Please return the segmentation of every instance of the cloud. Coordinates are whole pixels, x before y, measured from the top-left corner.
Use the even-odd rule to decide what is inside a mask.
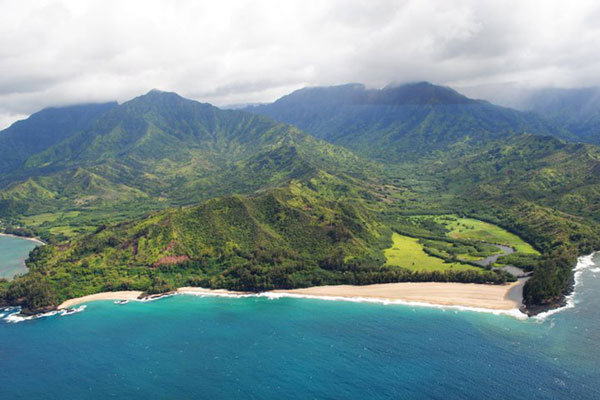
[[[596,22],[600,9],[593,1],[568,2],[552,0],[545,1],[419,0],[398,1],[294,0],[211,1],[109,0],[17,1],[0,0],[0,128],[19,117],[49,106],[93,101],[126,100],[154,88],[176,91],[185,96],[220,105],[233,103],[269,101],[302,86],[361,82],[378,88],[390,82],[426,80],[455,87],[477,97],[491,97],[509,87],[562,86],[566,87],[600,85],[600,53],[594,51],[600,43],[600,30]]]

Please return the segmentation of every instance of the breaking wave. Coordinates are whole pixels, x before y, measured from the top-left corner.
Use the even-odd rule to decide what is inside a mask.
[[[567,296],[565,298],[566,303],[564,306],[541,313],[533,317],[536,320],[541,322],[545,321],[548,317],[568,309],[574,308],[576,304],[577,289],[581,282],[583,271],[590,269],[593,273],[600,272],[600,268],[590,268],[596,266],[593,260],[595,253],[581,257],[579,257],[575,268],[574,269],[574,284],[572,292]]]
[[[0,317],[2,319],[7,323],[18,323],[30,320],[53,316],[65,316],[81,312],[85,310],[86,305],[82,305],[71,309],[57,310],[45,313],[38,314],[29,316],[21,315],[19,307],[14,307],[9,310],[4,310],[5,312],[8,311],[7,315],[3,313],[4,317]]]
[[[387,305],[400,305],[405,306],[435,308],[445,310],[468,311],[475,312],[490,313],[496,315],[505,315],[520,319],[527,319],[526,315],[517,309],[503,310],[452,305],[443,305],[421,302],[416,302],[366,297],[323,296],[295,294],[296,293],[287,293],[283,292],[279,293],[266,292],[254,294],[241,294],[218,292],[204,292],[184,291],[179,294],[201,297],[249,298],[247,297],[266,298],[273,301],[282,298],[311,299],[330,301],[341,301],[361,303],[373,303]]]

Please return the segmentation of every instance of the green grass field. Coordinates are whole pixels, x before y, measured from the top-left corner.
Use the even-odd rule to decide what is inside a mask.
[[[418,239],[393,233],[392,239],[393,241],[392,247],[385,250],[386,264],[392,266],[399,266],[420,271],[473,270],[481,270],[478,268],[470,265],[457,263],[445,263],[442,259],[431,256],[424,252],[422,245],[418,241]]]
[[[21,218],[21,222],[26,226],[34,228],[40,232],[44,232],[45,231],[53,235],[61,235],[67,238],[71,238],[81,234],[85,234],[93,232],[96,228],[94,225],[88,225],[81,222],[81,211],[69,211],[67,212],[45,213],[29,216],[25,216]]]
[[[60,214],[56,213],[55,214],[51,213],[45,213],[32,216],[25,216],[21,218],[24,224],[28,226],[38,226],[46,222],[53,222],[57,220],[60,216]]]
[[[500,227],[477,219],[452,217],[450,218],[438,217],[435,221],[445,224],[450,231],[447,235],[453,238],[460,239],[480,240],[492,243],[503,244],[515,248],[516,251],[525,254],[539,254],[539,252],[516,235],[505,230]]]

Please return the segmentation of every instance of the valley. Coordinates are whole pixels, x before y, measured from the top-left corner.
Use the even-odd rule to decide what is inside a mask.
[[[502,284],[516,279],[499,267],[514,266],[533,273],[524,290],[525,305],[534,307],[559,305],[568,288],[576,258],[600,247],[597,194],[600,190],[598,147],[558,140],[564,132],[532,114],[518,112],[468,98],[448,88],[422,83],[372,91],[356,85],[300,90],[269,105],[251,107],[244,111],[223,110],[170,93],[155,90],[124,103],[107,105],[105,111],[72,119],[86,123],[53,127],[63,135],[34,154],[23,154],[18,168],[0,167],[0,216],[5,232],[41,237],[50,244],[34,250],[27,261],[29,273],[0,284],[0,296],[6,304],[19,303],[27,313],[54,307],[68,299],[109,291],[167,292],[186,285],[251,292],[342,284],[361,285],[414,281],[461,282]],[[38,117],[18,123],[23,132],[35,131]],[[504,255],[496,245],[508,245],[517,251]],[[480,264],[490,256],[494,265]],[[47,110],[45,116],[64,110]]]

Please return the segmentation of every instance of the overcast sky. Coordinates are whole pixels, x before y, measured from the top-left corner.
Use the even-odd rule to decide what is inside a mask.
[[[295,89],[306,86],[361,82],[371,87],[380,87],[390,82],[425,80],[453,87],[469,95],[499,101],[522,88],[545,86],[571,87],[600,85],[600,7],[597,1],[467,0],[463,1],[303,0],[244,1],[72,0],[56,1],[0,0],[0,128],[47,106],[114,100],[123,101],[154,88],[178,92],[184,96],[218,105],[271,101]]]

